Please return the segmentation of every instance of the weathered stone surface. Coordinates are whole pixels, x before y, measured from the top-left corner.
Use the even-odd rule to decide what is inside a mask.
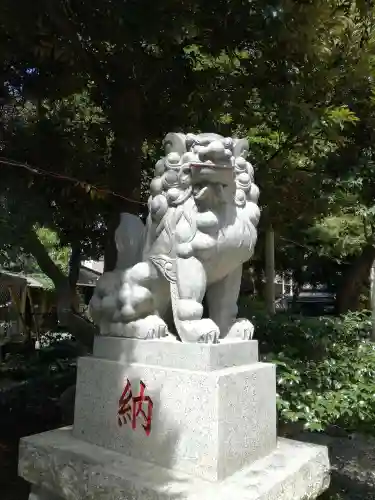
[[[258,361],[258,342],[254,340],[219,344],[185,343],[160,339],[144,340],[116,337],[97,336],[95,340],[93,353],[94,357],[103,358],[127,364],[136,363],[189,370],[208,371],[251,364]]]
[[[20,441],[19,472],[22,477],[36,486],[42,485],[45,492],[52,492],[65,500],[244,500],[307,500],[314,499],[329,485],[329,466],[327,448],[288,440],[280,439],[276,450],[264,458],[222,481],[214,483],[179,472],[166,469],[130,458],[118,453],[75,439],[71,432],[71,427],[24,438]],[[55,497],[42,496],[36,500],[55,500]]]
[[[28,500],[64,500],[64,498],[59,495],[56,495],[55,493],[48,490],[42,486],[38,486],[32,485],[30,493],[29,498]]]
[[[194,134],[168,133],[164,140],[165,156],[155,164],[155,174],[150,186],[149,213],[145,229],[141,227],[139,217],[123,213],[116,235],[118,261],[113,271],[104,273],[98,282],[90,304],[92,318],[99,326],[101,335],[147,339],[164,337],[167,333],[167,312],[171,304],[175,330],[183,342],[205,342],[216,343],[219,337],[229,342],[252,339],[254,327],[248,319],[237,318],[237,301],[241,283],[242,265],[252,257],[257,239],[257,227],[260,216],[258,204],[259,190],[254,181],[254,168],[246,159],[250,148],[247,139],[225,137],[212,133]],[[204,319],[202,301],[206,295],[209,317]]]
[[[243,366],[211,371],[197,371],[134,363],[129,364],[89,357],[79,359],[74,424],[74,437],[123,453],[133,458],[196,475],[209,480],[220,480],[273,451],[276,446],[276,386],[274,364],[254,363]],[[147,395],[151,397],[153,404],[153,411],[151,433],[147,436],[142,426],[146,422],[140,418],[134,431],[129,423],[119,426],[117,415],[119,400],[127,379],[132,383],[133,397],[139,393],[141,380],[145,385]],[[226,348],[230,350],[234,347],[227,343]],[[183,345],[189,351],[190,346]]]
[[[363,435],[356,433],[350,434],[339,428],[333,428],[331,427],[329,431],[333,434],[329,435],[323,433],[297,432],[293,438],[306,442],[310,442],[319,445],[328,447],[331,469],[332,480],[331,482],[333,491],[340,492],[340,500],[375,500],[375,438],[368,435]]]

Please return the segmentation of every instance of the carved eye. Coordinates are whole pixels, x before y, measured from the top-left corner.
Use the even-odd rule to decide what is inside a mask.
[[[191,169],[190,165],[185,165],[181,170],[181,174],[184,175],[190,175],[191,171]]]

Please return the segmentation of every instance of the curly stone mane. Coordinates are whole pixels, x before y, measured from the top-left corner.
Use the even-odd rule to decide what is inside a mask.
[[[181,155],[178,151],[173,150],[168,152],[171,148],[177,149],[179,145],[181,150],[181,144],[176,145],[175,137],[173,146],[170,143],[168,149],[168,135],[165,140],[166,150],[166,156],[160,159],[156,164],[153,178],[150,185],[150,196],[148,202],[149,214],[154,222],[162,220],[169,207],[176,207],[182,204],[192,196],[192,180],[191,169],[189,161],[192,156],[191,150],[198,141],[199,136],[195,136],[188,134],[185,140],[185,144],[190,148]],[[254,213],[251,222],[256,225],[260,215],[257,203],[259,196],[259,190],[254,181],[254,167],[246,160],[247,150],[247,142],[241,140],[242,149],[239,156],[232,158],[234,169],[234,182],[235,188],[233,200],[237,207],[244,207],[249,203]],[[230,137],[224,140],[234,149],[230,141],[234,142]]]

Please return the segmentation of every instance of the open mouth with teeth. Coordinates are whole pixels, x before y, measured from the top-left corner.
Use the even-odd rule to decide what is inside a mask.
[[[190,164],[191,168],[191,172],[192,180],[193,184],[205,184],[209,183],[214,184],[221,184],[226,186],[234,182],[235,176],[234,169],[232,165],[224,165],[216,164],[210,161],[202,163],[198,162],[193,162]]]
[[[225,200],[224,191],[225,185],[216,183],[214,184],[205,185],[199,184],[195,184],[193,191],[193,195],[196,202],[208,203],[209,205],[216,206],[217,204],[221,204]]]
[[[220,201],[224,199],[224,189],[229,185],[234,183],[235,179],[234,169],[232,165],[228,165],[216,164],[210,161],[204,162],[191,162],[190,167],[195,201],[206,202],[210,200],[214,204],[220,203]]]

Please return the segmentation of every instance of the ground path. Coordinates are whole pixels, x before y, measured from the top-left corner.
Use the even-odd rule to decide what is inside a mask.
[[[323,496],[321,500],[375,500],[375,438],[355,434],[341,437],[316,434],[302,433],[294,437],[303,440],[329,446],[332,469],[332,486],[329,493]],[[13,421],[3,421],[0,414],[0,484],[1,500],[28,500],[29,485],[17,476],[18,444],[20,437],[44,431],[60,425],[55,415],[50,415],[48,419],[32,419],[28,418],[21,422]]]

